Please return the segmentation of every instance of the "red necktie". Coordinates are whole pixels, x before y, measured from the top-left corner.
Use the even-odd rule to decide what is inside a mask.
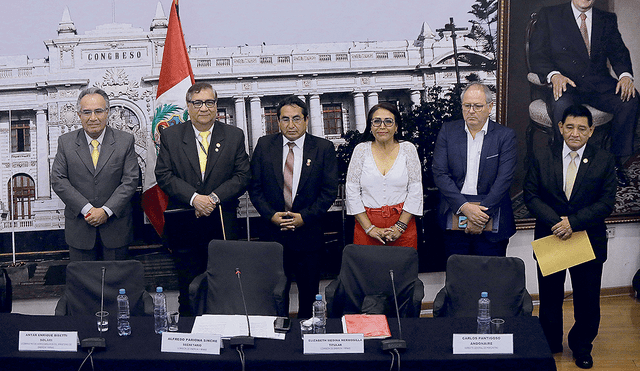
[[[293,148],[296,144],[293,142],[286,143],[289,147],[289,151],[287,155],[285,164],[284,169],[284,184],[283,191],[285,203],[285,211],[290,211],[292,207],[293,198],[292,191],[293,181],[293,177],[294,155]]]

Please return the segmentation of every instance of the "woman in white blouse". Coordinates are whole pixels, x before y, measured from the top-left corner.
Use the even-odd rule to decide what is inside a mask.
[[[423,196],[421,176],[421,166],[415,146],[410,142],[398,140],[400,128],[400,114],[395,105],[384,102],[371,108],[368,114],[367,123],[362,142],[356,146],[349,165],[346,183],[346,199],[347,213],[355,216],[354,244],[377,245],[384,244],[417,248],[417,234],[414,215],[423,215]]]

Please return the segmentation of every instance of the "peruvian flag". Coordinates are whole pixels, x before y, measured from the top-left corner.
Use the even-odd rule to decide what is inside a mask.
[[[157,233],[162,236],[164,225],[164,213],[168,204],[168,196],[158,187],[154,173],[160,141],[160,131],[167,127],[187,120],[188,114],[186,107],[185,95],[188,89],[195,81],[185,43],[178,13],[178,0],[174,0],[172,4],[165,43],[155,105],[156,109],[152,123],[151,131],[147,141],[146,169],[144,177],[142,204],[143,209]]]

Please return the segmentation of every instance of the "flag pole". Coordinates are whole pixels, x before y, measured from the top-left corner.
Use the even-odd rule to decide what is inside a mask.
[[[16,258],[15,235],[15,224],[14,220],[15,212],[14,208],[13,191],[13,170],[11,134],[12,113],[10,108],[9,111],[9,134],[8,138],[9,144],[8,148],[9,154],[9,185],[10,183],[9,192],[9,218],[11,225],[12,256],[12,260],[14,267],[16,264]]]

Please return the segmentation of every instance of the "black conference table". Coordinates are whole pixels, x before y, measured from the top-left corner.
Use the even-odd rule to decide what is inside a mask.
[[[452,333],[475,333],[476,318],[402,318],[402,331],[408,347],[401,355],[401,370],[556,370],[554,359],[546,342],[537,317],[505,318],[505,333],[514,333],[514,354],[504,355],[454,355],[452,347]],[[153,332],[153,317],[135,317],[131,319],[132,335],[128,337],[118,337],[114,318],[110,318],[110,330],[105,334],[107,349],[93,354],[95,370],[182,370],[242,370],[239,356],[235,349],[225,346],[220,355],[204,355],[160,352],[161,337]],[[357,370],[390,370],[391,355],[381,350],[380,340],[365,340],[365,354],[338,354],[304,355],[298,320],[292,320],[292,327],[285,340],[256,339],[254,348],[245,348],[246,370],[316,370],[320,371]],[[0,313],[0,369],[5,370],[77,370],[88,352],[80,349],[76,352],[18,352],[19,331],[77,331],[80,339],[97,336],[95,316],[62,317],[25,315]],[[180,332],[190,332],[194,318],[181,318],[179,324]],[[342,332],[339,319],[329,319],[327,326],[330,333]],[[397,336],[397,322],[393,318],[389,322],[393,334]],[[91,370],[88,360],[82,370]]]

